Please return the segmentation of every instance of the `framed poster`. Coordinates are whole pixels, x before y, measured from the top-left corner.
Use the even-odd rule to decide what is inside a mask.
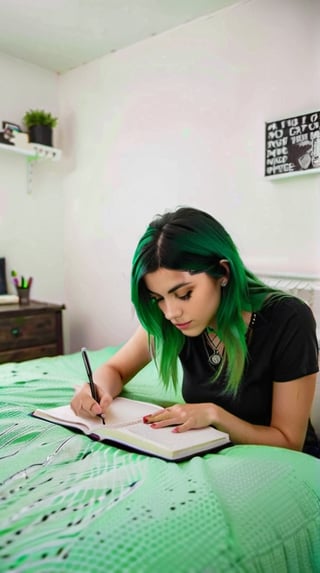
[[[2,121],[2,130],[0,133],[0,143],[9,144],[7,145],[12,145],[14,144],[13,140],[13,136],[14,132],[21,132],[21,127],[18,125],[8,121]]]
[[[300,175],[308,173],[320,172],[320,110],[306,114],[269,122],[265,124],[265,177],[271,179],[294,175]]]
[[[0,295],[5,294],[7,294],[6,272],[6,260],[4,257],[0,257]]]

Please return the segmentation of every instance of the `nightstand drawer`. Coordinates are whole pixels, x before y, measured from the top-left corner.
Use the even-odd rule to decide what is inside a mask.
[[[0,305],[0,363],[9,362],[18,362],[45,356],[52,356],[63,354],[62,311],[66,306],[49,303],[36,301],[31,300],[28,305],[12,304]]]
[[[3,317],[1,321],[0,334],[0,351],[5,350],[41,345],[55,342],[56,338],[56,317],[55,313],[41,313],[9,317]]]
[[[46,345],[36,346],[32,347],[20,348],[4,351],[5,352],[0,351],[0,363],[13,362],[19,362],[33,359],[41,357],[56,356],[58,352],[57,344],[48,344]]]

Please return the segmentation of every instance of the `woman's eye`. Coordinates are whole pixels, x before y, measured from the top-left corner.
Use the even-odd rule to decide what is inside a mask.
[[[191,298],[192,292],[191,290],[189,291],[184,295],[177,297],[181,300],[189,300]]]
[[[151,297],[151,302],[154,304],[158,304],[162,301],[164,300],[161,298],[159,298]]]

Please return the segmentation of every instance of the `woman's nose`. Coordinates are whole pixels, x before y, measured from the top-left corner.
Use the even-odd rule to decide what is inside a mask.
[[[182,310],[180,306],[178,301],[171,301],[165,303],[164,314],[166,319],[168,320],[172,320],[177,318],[181,316],[182,314]]]

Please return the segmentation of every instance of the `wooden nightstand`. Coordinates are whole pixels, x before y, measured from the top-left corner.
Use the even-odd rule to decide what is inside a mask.
[[[4,305],[0,305],[0,363],[10,362],[11,361],[18,362],[35,358],[47,356],[54,356],[63,353],[62,311],[66,306],[35,301],[31,301],[29,305],[10,304]]]

